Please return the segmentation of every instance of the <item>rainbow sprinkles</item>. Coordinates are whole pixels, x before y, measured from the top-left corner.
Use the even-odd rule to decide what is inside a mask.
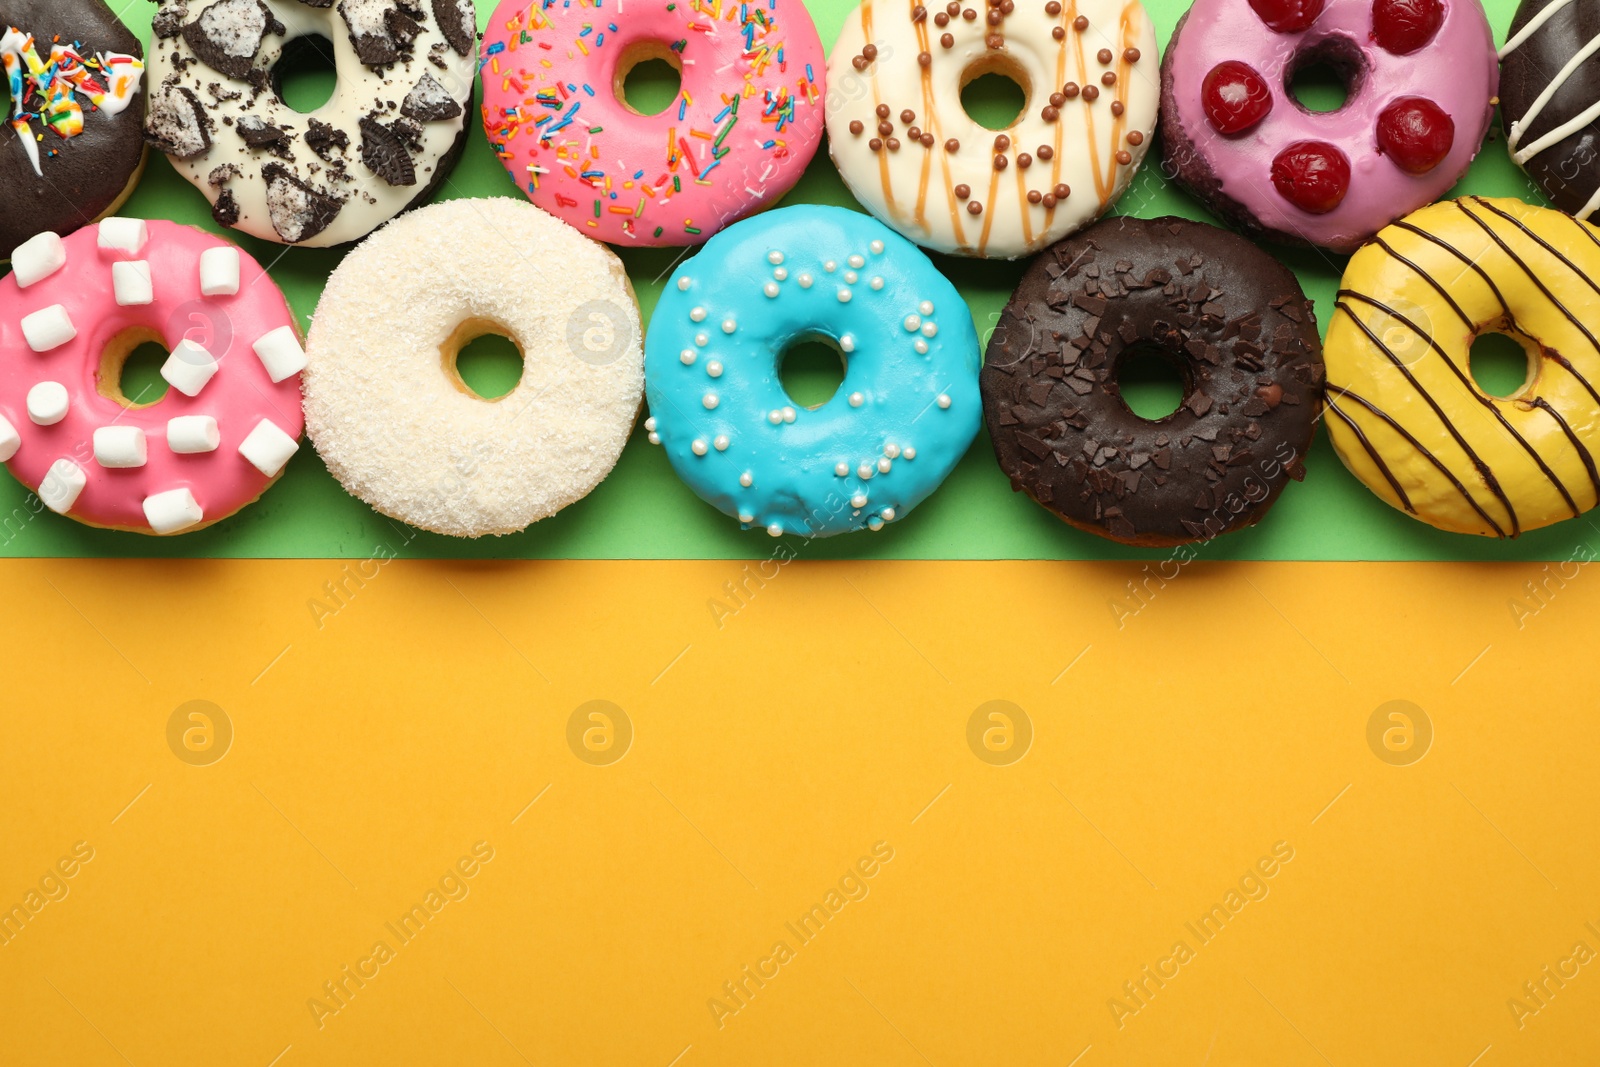
[[[39,144],[44,135],[33,132],[32,123],[36,119],[65,140],[79,135],[84,130],[84,109],[76,97],[85,96],[91,107],[113,116],[122,113],[141,92],[144,64],[134,56],[116,53],[83,56],[81,43],[69,45],[53,41],[48,61],[41,57],[34,37],[10,26],[0,38],[0,57],[9,85],[12,112],[9,120],[38,177],[43,175]]]

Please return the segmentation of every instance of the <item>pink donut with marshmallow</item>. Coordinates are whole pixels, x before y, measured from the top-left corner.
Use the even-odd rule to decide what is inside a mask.
[[[215,236],[172,222],[111,217],[64,238],[45,232],[15,249],[12,274],[0,280],[0,458],[50,509],[90,525],[160,535],[192,531],[226,518],[258,498],[274,482],[298,447],[303,425],[299,373],[306,364],[300,334],[282,293],[253,258]],[[138,344],[157,341],[171,352],[160,372],[170,387],[164,397],[143,405],[121,393],[121,366]]]
[[[483,117],[489,140],[513,180],[535,204],[598,240],[621,245],[676,246],[701,244],[725,226],[774,203],[798,181],[820,144],[824,123],[824,53],[817,30],[801,0],[629,0],[625,14],[618,0],[506,0],[495,10],[482,43]],[[673,103],[659,115],[644,116],[623,100],[622,83],[635,64],[661,58],[680,70],[681,88]]]

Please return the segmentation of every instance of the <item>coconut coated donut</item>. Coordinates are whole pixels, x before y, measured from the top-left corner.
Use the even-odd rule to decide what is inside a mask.
[[[1388,227],[1351,259],[1344,275],[1326,341],[1328,424],[1333,445],[1348,468],[1387,503],[1443,530],[1508,538],[1589,511],[1600,494],[1595,452],[1600,448],[1600,328],[1592,312],[1600,295],[1600,231],[1563,213],[1514,200],[1471,197],[1431,205]],[[1524,386],[1507,398],[1488,395],[1472,378],[1469,367],[1472,342],[1485,331],[1509,334],[1528,350],[1530,370]]]
[[[323,248],[355,241],[404,210],[427,201],[448,176],[464,150],[475,77],[476,23],[472,0],[164,0],[154,19],[147,137],[211,203],[216,222],[269,241]],[[324,50],[330,46],[338,77],[333,97],[317,110],[303,115],[284,102],[273,72],[285,54],[301,49]]]
[[[1501,112],[1511,156],[1557,207],[1581,219],[1588,219],[1600,206],[1600,64],[1590,59],[1600,47],[1600,7],[1571,0],[1525,0],[1518,7],[1501,50],[1502,64]]]
[[[1252,237],[1315,245],[1343,253],[1352,252],[1388,222],[1443,195],[1468,168],[1488,130],[1499,76],[1491,32],[1479,0],[1197,0],[1176,27],[1163,64],[1161,122],[1166,168],[1211,210]],[[1289,89],[1297,71],[1320,63],[1344,74],[1350,93],[1336,111],[1315,113],[1296,101]]]
[[[498,199],[445,201],[403,216],[380,230],[347,256],[328,281],[309,336],[305,399],[309,433],[331,472],[353,494],[388,516],[437,533],[466,537],[514,533],[586,496],[611,472],[634,425],[644,384],[639,310],[621,263],[613,253],[525,201]],[[508,394],[491,402],[471,392],[454,368],[462,345],[486,333],[500,333],[516,343],[525,358],[521,382]]]
[[[254,501],[274,482],[297,449],[303,425],[298,376],[305,362],[295,321],[280,291],[253,258],[215,236],[176,223],[112,217],[63,238],[46,232],[16,248],[12,274],[0,282],[0,458],[50,509],[90,525],[152,534],[182,533],[216,523]],[[155,340],[171,351],[160,372],[171,387],[161,399],[143,404],[120,391],[121,366],[134,347]]]
[[[1073,526],[1121,543],[1167,547],[1206,539],[1259,522],[1291,478],[1301,480],[1319,409],[1323,370],[1313,309],[1292,273],[1246,239],[1204,223],[1171,218],[1111,218],[1054,246],[1031,265],[991,337],[982,377],[985,414],[998,461],[1014,487]],[[1174,413],[1157,420],[1142,419],[1125,404],[1116,383],[1120,361],[1142,346],[1177,364],[1186,382],[1184,401]]]
[[[0,127],[0,262],[9,259],[15,246],[41,233],[69,234],[85,224],[114,213],[128,198],[143,172],[144,68],[140,43],[101,0],[9,0],[0,6],[0,59],[9,95],[8,113]]]
[[[626,6],[505,0],[493,13],[483,44],[483,119],[490,142],[515,183],[535,204],[603,242],[651,246],[700,244],[725,225],[774,203],[798,181],[822,141],[824,51],[803,0],[762,0],[755,4],[716,0],[629,0]],[[638,61],[663,58],[681,71],[680,96],[660,115],[644,116],[623,101],[622,82]]]
[[[970,313],[960,295],[918,248],[867,216],[835,207],[800,205],[773,210],[728,228],[675,272],[652,318],[646,353],[650,441],[663,446],[675,470],[697,495],[750,528],[815,537],[883,527],[902,518],[939,486],[967,450],[980,425],[977,336]],[[847,357],[845,378],[833,398],[812,410],[794,405],[779,378],[782,353],[794,341],[821,337],[833,341]]]
[[[1139,0],[1027,0],[938,4],[864,2],[846,20],[827,66],[829,150],[847,186],[874,215],[924,247],[957,255],[1012,259],[1030,254],[1097,219],[1125,190],[1147,148],[1156,122],[1158,52],[1153,26]],[[964,85],[987,72],[1008,75],[1023,89],[1027,100],[1022,114],[1003,132],[989,131],[967,115],[959,99]]]

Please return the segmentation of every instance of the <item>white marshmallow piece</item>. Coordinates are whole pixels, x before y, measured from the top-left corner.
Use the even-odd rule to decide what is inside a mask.
[[[173,349],[161,369],[161,376],[174,388],[188,397],[195,397],[216,373],[219,367],[217,360],[203,347],[185,338]]]
[[[24,289],[52,275],[64,266],[67,258],[64,242],[56,233],[44,232],[17,246],[12,255],[12,270],[20,288]]]
[[[209,297],[235,295],[240,291],[241,263],[238,249],[231,247],[214,247],[204,251],[200,257],[199,272],[202,295]]]
[[[37,353],[51,351],[77,337],[77,331],[66,310],[62,305],[57,304],[24,317],[21,322],[24,337],[32,350]]]
[[[36,493],[48,508],[60,514],[68,513],[87,484],[87,474],[78,464],[67,458],[62,458],[55,461],[47,472]]]
[[[189,489],[181,488],[155,494],[146,498],[143,503],[144,514],[153,531],[158,534],[171,534],[187,529],[201,522],[204,517],[202,510]]]
[[[299,450],[298,442],[269,420],[263,418],[238,447],[239,453],[267,477],[276,477],[288,461]]]
[[[45,426],[55,425],[64,419],[69,409],[70,402],[67,390],[62,384],[54,381],[46,381],[35,384],[29,391],[26,398],[26,404],[30,419],[38,425]]]
[[[199,454],[213,452],[220,445],[220,435],[216,419],[210,416],[191,416],[172,417],[167,423],[166,438],[169,449],[176,454]]]
[[[141,306],[153,303],[153,287],[149,263],[142,261],[118,261],[112,265],[113,286],[116,303],[120,306]]]
[[[0,462],[7,462],[17,453],[21,444],[20,436],[13,425],[4,416],[0,416]]]
[[[95,459],[104,468],[133,468],[143,466],[147,460],[147,440],[144,431],[138,427],[122,425],[113,425],[95,429],[93,436],[93,448]]]
[[[143,249],[148,239],[148,228],[145,220],[133,218],[112,217],[104,220],[98,225],[98,248],[105,250],[112,250],[137,253]]]
[[[253,347],[273,382],[279,383],[303,370],[307,364],[307,358],[291,326],[284,326],[270,332],[255,342]]]

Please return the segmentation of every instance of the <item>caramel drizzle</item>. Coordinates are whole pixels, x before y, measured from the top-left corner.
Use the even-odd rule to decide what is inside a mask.
[[[881,188],[885,197],[887,209],[892,210],[895,204],[887,146],[877,154],[879,163]],[[864,43],[872,44],[872,0],[863,0],[861,7],[861,15]],[[876,108],[881,102],[877,74],[876,60],[872,60],[869,82],[873,98],[873,116],[876,120]]]
[[[1060,182],[1061,168],[1062,164],[1063,124],[1058,115],[1053,137],[1053,153],[1051,161],[1051,190]],[[1063,4],[1061,18],[1063,31],[1071,33],[1070,26],[1076,15],[1076,0],[1070,0],[1068,4]],[[1062,48],[1057,50],[1056,87],[1064,86],[1066,69],[1066,49]],[[1047,231],[1051,227],[1056,208],[1052,206],[1046,208],[1045,227]],[[1081,73],[1083,61],[1080,42],[1079,67]]]

